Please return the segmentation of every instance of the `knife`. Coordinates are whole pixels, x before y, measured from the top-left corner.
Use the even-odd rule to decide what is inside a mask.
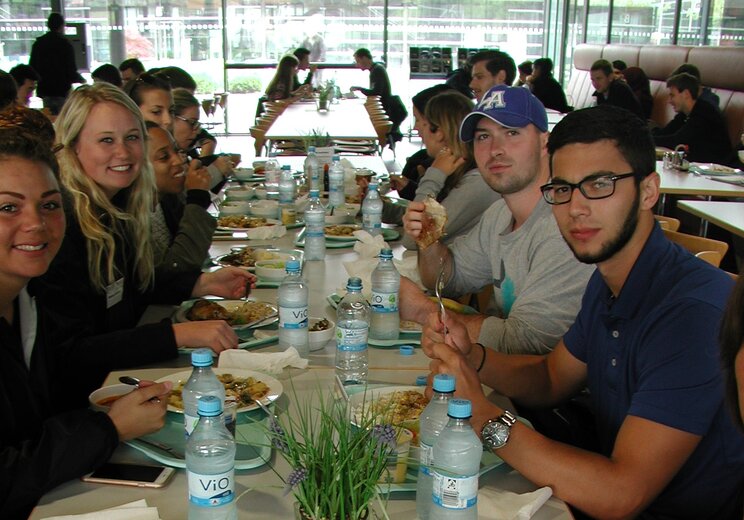
[[[170,456],[177,459],[184,460],[185,458],[183,453],[168,445],[157,441],[150,440],[143,438],[137,438],[132,440],[135,442],[139,442],[151,447],[158,449],[165,452]]]

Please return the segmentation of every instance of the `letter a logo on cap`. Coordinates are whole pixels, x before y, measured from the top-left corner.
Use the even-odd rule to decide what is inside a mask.
[[[504,90],[494,90],[487,95],[482,101],[478,107],[479,110],[489,110],[495,108],[505,108],[506,104],[504,100]]]

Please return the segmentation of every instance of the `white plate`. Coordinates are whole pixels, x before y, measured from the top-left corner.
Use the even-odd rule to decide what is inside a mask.
[[[269,393],[261,400],[263,404],[267,405],[280,397],[283,392],[283,385],[276,379],[268,375],[262,373],[249,370],[233,368],[213,368],[213,372],[218,375],[227,374],[231,374],[237,377],[242,378],[252,377],[266,384],[269,388]],[[157,380],[158,383],[168,381],[173,381],[174,387],[181,382],[185,383],[191,375],[191,370],[188,370],[168,375]],[[238,412],[245,412],[255,410],[259,408],[257,404],[248,405],[237,409]],[[167,410],[178,413],[183,413],[183,410],[175,407],[169,404]]]
[[[395,392],[408,391],[414,391],[422,395],[424,394],[425,387],[421,386],[392,386],[380,388],[369,388],[365,391],[361,391],[349,397],[349,403],[351,410],[352,423],[358,425],[365,409],[382,397],[389,395]],[[410,427],[407,421],[401,426]],[[414,421],[418,424],[418,420]]]
[[[245,324],[237,325],[231,327],[236,330],[240,330],[254,327],[259,325],[264,326],[278,321],[278,310],[276,306],[268,302],[260,302],[268,305],[273,309],[274,313],[267,317],[257,321]],[[192,322],[187,318],[187,314],[196,300],[191,300],[181,304],[174,314],[173,318],[176,323]],[[209,300],[222,306],[229,311],[231,311],[246,302],[243,300]],[[257,300],[248,300],[252,302]]]
[[[266,260],[270,260],[285,261],[291,259],[296,259],[302,261],[302,252],[295,250],[284,250],[268,248],[255,247],[254,250],[273,254],[270,258],[267,254],[265,258],[259,258],[255,261]],[[231,264],[223,260],[226,257],[236,253],[230,253],[218,256],[211,259],[214,264],[224,267],[228,267],[229,266],[242,268],[251,272],[255,271],[255,266],[248,267],[241,265]]]
[[[422,325],[418,323],[411,321],[401,320],[399,330],[402,333],[422,333]]]
[[[328,239],[332,240],[349,241],[355,241],[359,239],[353,235],[346,235],[342,236],[336,235],[331,235],[325,232],[324,236]],[[339,224],[341,225],[353,228],[355,232],[356,231],[362,229],[362,226],[353,224]]]
[[[699,163],[695,162],[690,164],[700,169],[702,173],[710,175],[733,175],[740,174],[741,170],[734,168],[714,163]]]
[[[217,226],[217,230],[223,231],[236,232],[249,232],[256,229],[260,229],[268,227],[272,227],[281,224],[281,222],[277,220],[273,219],[267,219],[267,224],[272,224],[270,225],[259,226],[254,228],[231,227],[223,226]]]

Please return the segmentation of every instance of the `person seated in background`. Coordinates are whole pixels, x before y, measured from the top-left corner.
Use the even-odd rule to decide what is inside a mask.
[[[643,115],[646,120],[651,118],[653,107],[653,97],[650,88],[650,82],[644,71],[638,67],[628,67],[623,72],[623,77],[625,81],[631,89],[641,105]]]
[[[274,76],[268,85],[265,91],[266,100],[273,101],[292,99],[293,95],[292,89],[293,79],[296,73],[299,62],[295,56],[290,54],[282,57],[279,62]]]
[[[533,72],[533,61],[527,60],[517,65],[518,73],[518,78],[515,86],[527,86],[528,78]]]
[[[469,85],[472,80],[470,65],[466,63],[463,67],[454,70],[448,74],[445,80],[445,85],[461,93],[470,99],[474,97],[471,89]]]
[[[447,213],[447,221],[444,227],[442,243],[447,245],[459,236],[464,235],[477,224],[483,214],[500,196],[487,185],[478,170],[473,157],[472,144],[461,141],[458,134],[460,125],[465,117],[473,110],[473,102],[455,90],[434,95],[426,104],[424,117],[416,120],[416,128],[423,141],[426,151],[433,161],[419,181],[414,199],[408,206],[408,212],[420,212],[424,210],[424,201],[431,196],[444,207]],[[403,246],[410,250],[418,248],[415,238],[407,234],[403,237]],[[396,204],[395,208],[402,214],[405,210]]]
[[[18,104],[25,106],[29,106],[31,97],[32,97],[37,86],[39,75],[31,66],[23,64],[19,64],[10,69],[9,73],[13,76],[18,89],[17,100]]]
[[[544,353],[549,351],[572,323],[579,309],[581,296],[593,269],[577,261],[571,254],[560,234],[548,205],[542,198],[539,187],[548,180],[547,141],[547,115],[541,103],[525,88],[500,85],[491,89],[460,126],[460,139],[465,142],[473,141],[475,162],[486,184],[502,197],[484,212],[478,224],[466,235],[458,237],[448,248],[439,240],[418,251],[418,267],[424,286],[433,288],[441,267],[444,271],[444,295],[454,297],[478,291],[491,284],[493,293],[489,307],[481,314],[471,316],[448,313],[448,318],[466,326],[470,340],[499,352]],[[402,277],[400,296],[401,319],[426,323],[430,313],[437,311],[437,305],[427,297],[408,279]],[[409,210],[404,217],[404,231],[416,240],[421,236],[423,215],[420,211]]]
[[[569,112],[572,108],[568,106],[565,94],[560,84],[553,76],[553,61],[549,58],[539,58],[533,62],[533,72],[529,79],[529,86],[534,96],[542,102],[546,109],[552,109],[564,113]]]
[[[400,197],[412,201],[418,187],[418,181],[424,174],[426,170],[432,164],[433,160],[425,147],[407,158],[400,176],[395,175],[390,177],[391,188],[397,191]],[[430,99],[436,95],[453,89],[448,84],[441,84],[425,89],[413,96],[412,101],[412,110],[414,117],[414,130],[419,131],[419,122],[426,120],[424,114],[426,105]],[[402,217],[396,213],[396,217],[391,216],[386,222],[397,222],[397,218]],[[387,218],[383,213],[383,219]]]
[[[643,113],[639,102],[628,85],[623,81],[616,78],[613,72],[612,64],[608,60],[600,59],[593,63],[590,70],[591,83],[596,90],[593,94],[596,98],[596,102],[598,106],[607,104],[623,108],[630,111],[643,119]]]
[[[369,88],[365,88],[360,86],[352,86],[349,90],[359,92],[366,96],[379,96],[384,107],[388,99],[392,94],[391,84],[385,66],[381,63],[373,61],[371,52],[365,48],[359,48],[354,52],[355,67],[363,71],[369,70]]]
[[[155,432],[163,426],[171,383],[143,382],[139,388],[114,402],[106,413],[80,407],[65,413],[53,413],[59,403],[73,398],[67,385],[57,386],[52,383],[73,377],[80,366],[98,365],[98,373],[105,373],[117,367],[110,361],[120,356],[113,348],[110,357],[105,355],[106,344],[101,344],[98,353],[92,353],[76,343],[61,345],[52,342],[45,306],[28,293],[27,284],[34,278],[44,274],[60,248],[65,234],[65,220],[60,189],[55,174],[57,164],[50,147],[19,128],[0,127],[0,204],[3,209],[0,219],[2,249],[0,267],[0,411],[4,424],[0,432],[0,517],[7,519],[26,518],[43,495],[62,483],[78,478],[92,471],[108,460],[120,442]],[[90,377],[89,370],[80,376]]]
[[[0,110],[1,110],[14,105],[17,103],[18,91],[16,83],[12,76],[8,73],[0,69]]]
[[[616,79],[624,79],[624,71],[628,68],[626,63],[622,60],[613,60],[612,63],[613,73]]]
[[[94,82],[105,81],[119,88],[123,87],[123,83],[120,72],[114,65],[106,63],[100,66],[91,73]]]
[[[660,176],[655,172],[654,144],[645,122],[626,111],[605,105],[569,113],[550,133],[551,180],[541,188],[564,238],[579,261],[598,266],[584,293],[581,310],[572,326],[549,355],[510,355],[474,348],[465,328],[446,317],[444,324],[449,329],[446,340],[435,314],[422,334],[423,351],[432,358],[432,373],[448,373],[457,379],[456,396],[473,401],[471,424],[489,449],[537,486],[550,486],[554,495],[593,518],[694,519],[741,519],[744,494],[744,438],[724,403],[723,377],[718,354],[718,326],[733,283],[728,274],[700,260],[667,239],[652,215],[659,197]],[[520,406],[553,408],[588,385],[598,437],[598,451],[586,450],[550,439],[516,420],[515,415],[492,403],[483,392],[482,383]]]
[[[709,103],[720,112],[720,99],[718,95],[713,92],[710,88],[703,86],[701,75],[698,67],[690,63],[684,63],[678,67],[672,72],[671,76],[673,76],[684,73],[690,74],[696,78],[700,84],[700,90],[698,94],[698,99]]]
[[[516,67],[514,61],[509,54],[501,51],[493,50],[484,50],[476,53],[468,59],[471,70],[471,80],[470,87],[477,101],[480,101],[485,93],[494,86],[499,85],[512,85],[516,76]]]
[[[136,104],[140,109],[144,119],[155,122],[164,128],[170,128],[173,122],[172,115],[172,108],[173,104],[172,91],[169,81],[155,75],[148,73],[142,73],[133,80],[124,85],[123,90]]]
[[[744,277],[739,276],[728,302],[721,325],[720,331],[721,357],[725,380],[727,399],[731,412],[738,427],[744,432]]]
[[[313,75],[317,69],[317,65],[310,65],[310,50],[303,47],[299,47],[293,51],[293,55],[297,58],[298,62],[297,70],[300,71],[309,70],[303,82],[300,82],[296,73],[293,77],[292,92],[297,94],[300,87],[307,86],[304,93],[308,93],[308,90],[312,88]]]
[[[199,160],[201,165],[206,167],[211,179],[209,188],[216,192],[224,185],[226,179],[233,171],[235,164],[232,156],[216,154],[206,156],[201,154],[198,148],[200,144],[200,103],[187,89],[178,88],[173,90],[173,117],[172,134],[179,149],[185,151],[189,158]]]
[[[732,149],[725,121],[721,113],[709,103],[699,101],[700,84],[697,78],[687,73],[683,73],[670,77],[667,81],[667,87],[669,91],[669,103],[677,114],[665,127],[653,129],[653,134],[656,145],[673,149],[678,145],[682,144],[687,146],[687,159],[691,161],[720,163],[729,159]]]
[[[162,265],[171,270],[191,271],[200,269],[209,255],[209,250],[217,221],[206,211],[212,202],[209,190],[211,178],[207,170],[201,166],[198,160],[191,161],[187,166],[185,157],[168,131],[147,120],[146,125],[149,138],[149,159],[153,168],[158,195],[158,203],[152,216],[152,240],[156,267]],[[185,193],[185,204],[183,199]]]
[[[122,80],[125,84],[135,79],[136,77],[145,72],[146,69],[139,59],[135,58],[130,58],[123,61],[118,67],[121,74]]]
[[[68,226],[62,246],[46,274],[33,280],[33,294],[56,320],[59,341],[105,335],[124,352],[132,345],[149,345],[156,360],[175,355],[178,346],[208,346],[216,352],[237,347],[238,339],[232,328],[223,321],[172,323],[168,320],[136,327],[145,309],[151,303],[177,303],[209,294],[230,298],[242,297],[256,278],[242,269],[203,273],[198,269],[183,273],[162,265],[156,269],[153,251],[151,217],[156,189],[152,167],[147,157],[147,133],[141,111],[125,93],[106,82],[79,88],[71,94],[56,123],[61,184]],[[75,385],[73,373],[70,384]]]
[[[22,105],[14,104],[0,110],[0,128],[10,128],[22,131],[40,141],[50,150],[54,149],[55,135],[55,131],[51,120],[38,110],[32,109]],[[56,160],[52,166],[56,168],[57,165]],[[53,173],[57,174],[56,169]]]

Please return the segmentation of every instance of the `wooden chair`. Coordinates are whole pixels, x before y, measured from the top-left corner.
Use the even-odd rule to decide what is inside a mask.
[[[661,229],[672,231],[678,231],[680,226],[680,220],[672,217],[663,216],[659,215],[654,215],[655,218],[660,225]]]
[[[261,152],[262,152],[266,143],[266,129],[254,126],[249,129],[250,134],[254,139],[255,142],[254,145],[256,157],[262,156]]]
[[[663,230],[667,238],[683,247],[699,258],[719,268],[720,263],[728,249],[728,244],[721,241],[664,229]]]

